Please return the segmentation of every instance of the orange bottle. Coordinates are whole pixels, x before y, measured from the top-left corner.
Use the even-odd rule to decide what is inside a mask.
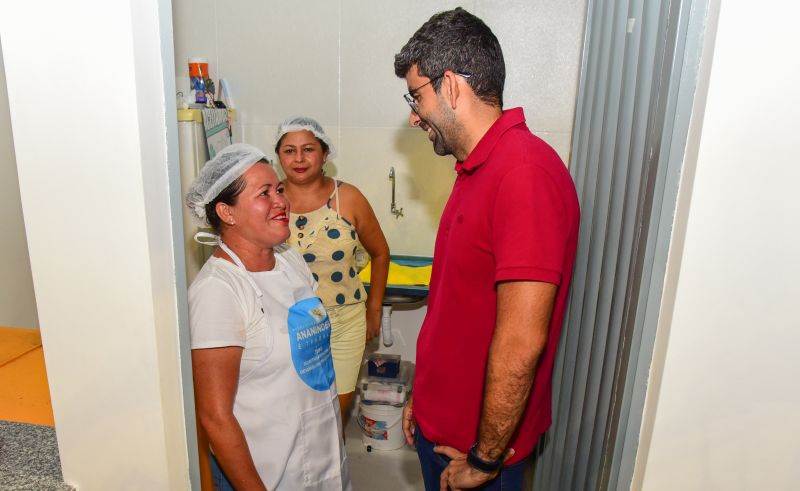
[[[206,93],[206,82],[209,78],[208,69],[208,63],[207,59],[199,57],[190,57],[189,62],[190,88],[191,94],[190,100],[199,104],[204,104],[207,102]]]

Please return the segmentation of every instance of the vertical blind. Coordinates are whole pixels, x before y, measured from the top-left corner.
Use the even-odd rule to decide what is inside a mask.
[[[692,106],[700,44],[705,16],[706,0],[589,0],[570,166],[581,204],[581,227],[570,299],[553,377],[553,426],[543,437],[537,449],[533,489],[537,491],[629,489],[636,450],[662,286],[689,114]]]

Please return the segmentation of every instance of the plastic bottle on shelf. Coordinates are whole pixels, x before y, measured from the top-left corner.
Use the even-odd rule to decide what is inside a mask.
[[[206,58],[198,57],[190,57],[188,62],[190,79],[190,103],[205,105],[207,101],[206,93],[207,89],[206,83],[209,78],[208,66],[208,62]]]

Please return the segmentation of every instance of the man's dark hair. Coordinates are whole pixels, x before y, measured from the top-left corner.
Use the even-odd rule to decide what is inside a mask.
[[[441,75],[447,70],[470,75],[467,81],[475,93],[482,101],[502,108],[505,73],[504,59],[499,42],[491,30],[481,19],[459,7],[453,10],[438,13],[433,16],[419,28],[395,57],[394,67],[397,77],[404,78],[413,65],[417,65],[419,74],[432,79]],[[432,82],[433,89],[438,92],[441,85],[441,79]]]

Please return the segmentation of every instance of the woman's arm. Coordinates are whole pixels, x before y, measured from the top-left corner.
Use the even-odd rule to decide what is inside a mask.
[[[192,350],[192,362],[197,416],[200,424],[207,434],[215,456],[234,488],[238,490],[252,490],[267,491],[256,470],[243,432],[233,413],[233,405],[238,383],[239,373],[243,347],[227,347]]]
[[[379,334],[383,300],[388,274],[390,251],[384,235],[373,210],[366,198],[355,186],[344,184],[340,190],[344,192],[345,210],[351,211],[353,218],[353,222],[361,243],[369,254],[371,259],[370,292],[366,303],[367,317],[367,342]]]

